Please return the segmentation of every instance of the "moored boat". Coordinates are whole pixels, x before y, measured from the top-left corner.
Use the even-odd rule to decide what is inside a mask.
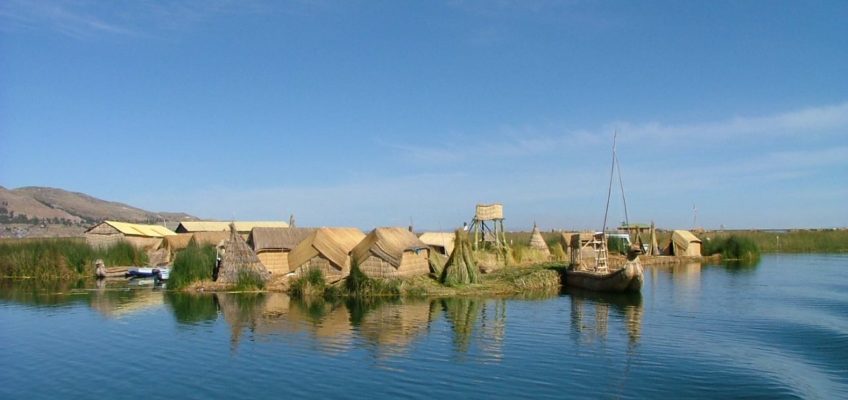
[[[566,285],[593,291],[608,292],[640,292],[643,281],[643,270],[638,257],[639,250],[631,247],[626,261],[622,266],[612,267],[609,262],[607,233],[606,232],[610,196],[612,189],[613,176],[617,166],[617,158],[615,150],[615,138],[614,136],[612,164],[603,227],[602,231],[595,233],[580,233],[572,235],[570,242],[571,254],[571,265],[566,272]],[[629,225],[627,214],[626,201],[624,197],[620,171],[619,172],[619,181],[621,185],[624,204],[626,225]]]
[[[126,272],[126,276],[132,278],[154,278],[158,281],[164,280],[168,280],[170,271],[170,268],[164,267],[159,267],[155,268],[149,267],[140,267],[138,268],[131,268]]]
[[[608,292],[640,292],[643,282],[643,270],[641,264],[638,259],[628,262],[621,269],[615,269],[605,273],[595,271],[572,269],[566,271],[566,285],[593,291]]]

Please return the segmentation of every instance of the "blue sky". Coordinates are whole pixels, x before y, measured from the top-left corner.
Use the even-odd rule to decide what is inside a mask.
[[[0,3],[0,186],[14,187],[34,185],[60,187],[153,210],[185,211],[203,217],[225,219],[286,219],[293,212],[301,225],[404,226],[412,219],[419,228],[450,229],[469,219],[477,202],[504,202],[508,229],[526,229],[536,220],[542,228],[597,229],[602,223],[613,131],[619,131],[619,154],[631,221],[691,228],[696,205],[699,225],[711,228],[848,227],[848,2],[758,2],[430,1],[135,1],[125,2],[8,0]],[[620,201],[613,201],[612,220],[624,219]]]

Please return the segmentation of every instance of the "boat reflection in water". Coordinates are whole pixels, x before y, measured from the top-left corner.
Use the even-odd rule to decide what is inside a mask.
[[[641,293],[606,293],[582,290],[573,288],[566,288],[563,292],[571,297],[571,330],[572,336],[578,344],[590,344],[606,341],[609,331],[610,315],[613,314],[613,324],[622,324],[627,335],[629,352],[634,350],[640,340],[643,309]]]

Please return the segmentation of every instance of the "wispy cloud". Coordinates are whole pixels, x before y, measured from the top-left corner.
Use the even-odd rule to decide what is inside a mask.
[[[439,146],[411,146],[387,143],[382,144],[402,152],[404,157],[427,161],[442,162],[461,162],[469,152],[503,158],[520,158],[553,154],[573,154],[577,151],[609,143],[613,132],[618,130],[620,143],[629,144],[648,144],[655,148],[677,147],[683,139],[696,140],[700,147],[706,143],[720,144],[745,139],[771,140],[790,137],[797,138],[816,136],[835,136],[848,137],[848,102],[838,104],[805,108],[766,116],[748,117],[736,117],[720,121],[679,124],[667,124],[659,122],[636,123],[623,121],[607,123],[598,129],[576,130],[551,125],[545,126],[502,127],[494,133],[480,133],[476,135],[436,135]]]
[[[76,38],[82,38],[101,33],[124,35],[134,35],[136,31],[119,23],[108,21],[92,12],[86,3],[62,1],[40,1],[8,0],[0,4],[0,19],[5,20],[6,30],[15,29],[33,30],[47,28],[62,34]]]
[[[238,13],[259,14],[278,12],[293,13],[301,13],[308,10],[325,8],[321,1],[293,0],[282,2],[270,2],[263,0],[180,0],[164,2],[149,0],[141,0],[129,2],[103,2],[80,0],[44,0],[38,1],[16,0],[7,0],[0,3],[0,26],[7,31],[20,30],[53,32],[79,39],[84,39],[106,35],[137,36],[154,36],[161,31],[171,31],[191,28],[218,16]]]
[[[616,122],[608,125],[607,130],[616,128],[625,133],[624,137],[637,140],[652,139],[658,140],[685,137],[696,137],[706,140],[721,141],[726,139],[755,136],[761,138],[809,135],[844,135],[848,129],[848,102],[839,104],[805,108],[767,116],[751,117],[737,117],[722,121],[673,125],[654,122],[641,124],[625,122]]]

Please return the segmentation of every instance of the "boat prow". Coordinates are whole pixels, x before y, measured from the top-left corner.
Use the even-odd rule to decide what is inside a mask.
[[[566,285],[570,286],[594,291],[611,292],[640,292],[644,280],[643,271],[641,264],[638,259],[626,263],[621,269],[615,270],[608,273],[601,273],[589,271],[570,270],[566,271]]]

